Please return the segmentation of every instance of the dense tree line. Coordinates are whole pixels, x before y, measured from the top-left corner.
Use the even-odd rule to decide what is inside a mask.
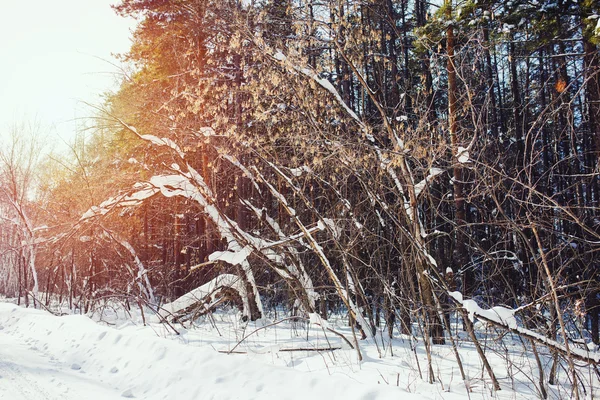
[[[273,303],[326,319],[329,311],[342,305],[365,338],[384,325],[390,334],[420,332],[427,346],[453,340],[449,315],[454,307],[468,312],[463,299],[474,299],[483,309],[501,305],[516,310],[517,326],[500,318],[489,320],[534,342],[539,332],[557,357],[580,358],[575,340],[583,338],[599,344],[599,226],[600,82],[598,5],[592,1],[445,1],[438,6],[422,0],[266,0],[262,1],[160,0],[126,0],[115,6],[116,13],[139,19],[130,52],[121,57],[133,68],[116,94],[108,96],[85,140],[73,144],[73,157],[63,160],[31,203],[11,187],[30,184],[14,172],[16,160],[2,154],[0,199],[1,249],[7,295],[38,295],[37,284],[48,300],[53,293],[86,310],[104,298],[119,298],[155,308],[226,273],[239,277],[241,284],[220,288],[220,296],[240,304],[245,319],[260,319]],[[25,206],[43,229],[37,231],[20,217]],[[477,346],[471,322],[465,317],[465,328]],[[555,366],[547,379],[553,383]]]

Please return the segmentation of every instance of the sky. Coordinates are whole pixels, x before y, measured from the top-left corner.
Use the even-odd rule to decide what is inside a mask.
[[[92,115],[92,111],[84,103],[100,104],[102,93],[117,89],[116,78],[119,72],[118,62],[112,55],[127,52],[131,43],[130,36],[136,21],[120,17],[109,7],[119,0],[0,0],[3,19],[0,28],[0,139],[5,139],[10,126],[16,123],[36,121],[41,126],[49,142],[59,147],[66,147],[65,143],[72,142],[82,118]]]

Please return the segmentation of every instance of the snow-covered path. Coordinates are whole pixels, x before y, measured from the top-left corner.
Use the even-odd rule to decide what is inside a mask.
[[[499,392],[491,392],[489,384],[482,375],[478,355],[466,342],[461,345],[463,363],[472,392],[466,393],[466,384],[458,379],[451,346],[438,346],[432,350],[437,382],[432,385],[419,378],[418,369],[427,365],[422,347],[414,352],[401,340],[394,341],[394,355],[389,344],[385,356],[379,358],[376,346],[368,342],[361,343],[364,360],[358,364],[355,351],[344,347],[339,337],[325,336],[318,328],[310,331],[291,326],[276,329],[277,325],[242,330],[225,315],[221,321],[213,320],[214,326],[198,326],[192,330],[178,326],[178,335],[149,316],[146,327],[134,313],[125,318],[99,317],[105,323],[96,323],[86,316],[78,315],[55,316],[45,311],[22,308],[10,303],[0,302],[0,400],[122,400],[126,398],[149,400],[304,400],[308,399],[345,400],[437,400],[532,399],[537,397],[533,380],[532,360],[519,351],[495,355],[491,349],[488,355],[504,389]],[[569,398],[568,386],[550,386],[550,399]],[[343,346],[334,352],[306,351],[309,345],[315,348]],[[600,386],[596,376],[589,370],[591,382],[585,385],[596,391]],[[235,349],[242,354],[223,354],[237,345],[242,337],[247,338]],[[505,356],[510,358],[511,370],[505,370]],[[349,329],[346,324],[338,326],[332,321],[336,329]]]
[[[308,398],[334,400],[339,399],[349,400],[396,399],[419,400],[425,398],[394,387],[360,383],[351,377],[304,372],[219,353],[213,348],[199,348],[188,344],[184,338],[174,340],[158,337],[154,328],[132,325],[117,329],[97,324],[83,316],[56,317],[44,311],[20,308],[12,304],[0,303],[0,400],[75,400],[84,399],[113,400],[126,398],[194,400],[275,399],[304,400]]]
[[[106,399],[119,398],[120,394],[103,383],[95,381],[89,377],[82,371],[77,369],[77,365],[65,365],[35,346],[30,344],[31,340],[27,340],[10,335],[0,329],[0,399],[13,400],[21,399],[26,400],[53,400]]]

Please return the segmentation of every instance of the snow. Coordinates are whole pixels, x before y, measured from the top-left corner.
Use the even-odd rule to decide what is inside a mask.
[[[137,206],[143,201],[155,195],[160,190],[148,183],[142,183],[138,182],[133,186],[136,191],[130,195],[120,195],[115,198],[111,197],[103,202],[98,206],[92,206],[84,213],[80,219],[81,222],[91,219],[95,217],[104,215],[111,211],[114,207],[124,207]]]
[[[470,162],[469,161],[469,157],[470,157],[468,149],[461,146],[460,145],[457,149],[457,153],[456,155],[458,162],[462,164]]]
[[[112,388],[93,384],[86,375],[80,373],[74,368],[68,367],[67,363],[62,363],[52,356],[47,355],[34,345],[30,345],[30,339],[23,340],[15,335],[0,334],[0,398],[5,399],[86,399],[95,400],[119,398],[118,392]]]
[[[140,292],[145,294],[147,300],[153,307],[156,303],[154,296],[153,290],[148,277],[147,272],[143,264],[139,258],[135,250],[131,244],[127,241],[117,236],[115,232],[110,232],[105,229],[105,232],[109,234],[111,238],[116,241],[128,251],[131,255],[133,257],[135,266],[139,269],[136,278],[136,282],[140,290]]]
[[[379,211],[380,210],[375,210],[375,211],[377,215],[381,226],[384,227],[386,226],[385,220],[382,217]]]
[[[517,328],[516,318],[514,316],[514,311],[505,307],[497,306],[486,310],[479,307],[474,300],[463,300],[463,306],[467,311],[472,322],[474,319],[474,315],[477,315],[499,323],[509,327],[513,330]]]
[[[418,197],[423,191],[428,183],[432,181],[436,176],[444,172],[444,170],[443,169],[432,167],[434,168],[431,168],[428,175],[421,181],[414,186],[415,194]],[[468,160],[468,156],[467,154],[467,158]]]
[[[209,127],[201,127],[199,130],[200,134],[201,134],[206,137],[215,136],[216,136],[216,134],[213,128]]]
[[[328,229],[329,231],[332,235],[334,239],[339,239],[341,236],[343,232],[342,228],[337,226],[337,225],[334,220],[329,218],[323,217],[322,219],[318,221],[317,226],[319,230],[323,230]]]
[[[147,141],[159,146],[164,146],[168,147],[172,149],[182,158],[184,158],[185,154],[174,141],[168,138],[159,138],[156,136],[148,134],[143,135],[139,135],[140,138]]]
[[[270,260],[284,267],[275,269],[283,279],[289,279],[295,277],[300,281],[305,289],[307,297],[312,303],[316,297],[312,283],[301,264],[297,269],[293,264],[288,265],[284,263],[284,257],[272,248],[288,240],[300,240],[305,234],[309,235],[313,232],[312,228],[295,237],[285,237],[278,226],[272,223],[273,218],[266,216],[270,224],[280,237],[280,242],[270,242],[240,229],[236,223],[220,212],[215,205],[216,201],[212,192],[199,173],[186,163],[185,167],[188,172],[183,172],[177,163],[170,167],[178,173],[170,175],[156,175],[150,178],[149,182],[137,183],[133,186],[137,191],[129,195],[122,195],[106,200],[98,206],[93,206],[81,217],[80,221],[84,222],[89,219],[106,214],[116,207],[137,206],[144,200],[160,192],[164,197],[182,196],[199,204],[204,210],[207,215],[216,225],[221,236],[228,244],[228,249],[213,254],[209,257],[210,261],[223,261],[233,265],[240,265],[245,275],[244,279],[249,283],[252,288],[258,310],[262,313],[262,305],[254,278],[254,274],[247,260],[248,255],[254,250],[259,251]],[[144,284],[148,289],[141,291],[148,294],[149,302],[154,303],[152,291],[149,285],[145,272],[139,272],[137,281],[138,285]],[[234,158],[230,156],[229,161],[238,166],[256,186],[256,177]],[[273,188],[268,186],[287,209],[291,216],[295,216],[295,211],[287,205],[285,198]],[[143,266],[136,255],[132,253],[139,271],[144,271]],[[247,298],[243,297],[245,314],[248,315],[250,308]],[[246,202],[249,208],[253,209],[257,216],[262,217],[262,212]],[[147,139],[158,145],[161,139],[147,137]],[[294,249],[290,254],[298,256]],[[131,252],[127,245],[121,243],[125,247]],[[291,185],[290,180],[286,178]]]
[[[438,266],[436,261],[433,257],[432,255],[427,252],[425,252],[425,255],[431,266],[437,268],[437,266]]]
[[[530,379],[536,373],[531,352],[523,351],[523,341],[510,341],[510,335],[490,336],[490,331],[478,330],[478,335],[486,335],[487,356],[502,385],[502,391],[491,392],[486,378],[481,376],[481,364],[475,350],[465,342],[465,333],[457,331],[461,344],[459,348],[467,377],[466,383],[458,378],[451,345],[433,346],[432,353],[436,384],[428,384],[425,369],[421,379],[417,368],[425,368],[427,359],[422,341],[402,336],[391,342],[379,335],[377,340],[352,341],[352,330],[347,321],[333,315],[327,320],[314,312],[303,319],[291,321],[289,317],[273,322],[266,320],[256,323],[244,324],[239,321],[239,313],[221,312],[196,320],[194,325],[160,324],[157,317],[146,313],[147,326],[142,325],[139,310],[125,311],[111,305],[93,315],[94,320],[82,315],[54,316],[45,311],[21,308],[13,304],[0,302],[0,399],[50,400],[100,399],[113,400],[125,398],[149,399],[291,399],[405,399],[409,400],[508,399],[536,399],[538,394]],[[224,275],[195,294],[201,298],[223,284],[235,285],[238,279],[235,275]],[[594,379],[586,384],[593,398],[600,394],[598,381],[591,369],[581,373],[581,379]],[[550,399],[565,398],[568,387],[548,386]],[[511,319],[510,309],[494,309],[500,321]],[[187,306],[182,297],[172,309]],[[356,343],[363,356],[363,362],[357,360]],[[453,291],[452,296],[462,302],[462,294]],[[569,378],[559,373],[562,386]],[[551,353],[545,353],[544,361],[551,360]],[[453,320],[458,328],[461,320]]]
[[[511,24],[507,24],[505,23],[502,28],[501,31],[501,33],[503,33],[507,34],[511,32],[515,27],[515,26]]]
[[[334,96],[336,100],[345,110],[352,119],[356,121],[366,135],[367,139],[372,142],[375,141],[374,137],[369,133],[365,125],[355,112],[345,103],[339,93],[331,83],[326,79],[320,78],[316,72],[308,68],[302,68],[293,64],[279,49],[271,56],[276,60],[282,63],[287,67],[306,76],[311,79]]]
[[[222,287],[229,287],[244,295],[245,295],[245,288],[241,281],[240,277],[232,274],[223,274],[218,276],[214,279],[184,295],[172,302],[162,306],[159,315],[164,318],[181,311],[197,303],[201,300],[214,293],[218,289]]]
[[[213,253],[209,255],[208,259],[211,261],[222,261],[228,263],[232,265],[239,265],[247,259],[247,257],[253,252],[252,246],[246,246],[238,251],[218,251]]]
[[[369,326],[362,314],[354,302],[349,296],[334,270],[330,261],[325,254],[322,247],[316,241],[309,230],[304,225],[296,215],[295,211],[289,206],[285,197],[274,188],[273,185],[264,179],[257,168],[254,168],[273,195],[287,210],[289,214],[303,233],[305,238],[308,242],[318,257],[322,265],[333,282],[334,286],[340,297],[356,318],[359,325],[365,328]],[[295,188],[290,178],[283,174],[278,167],[269,162],[267,163],[277,172],[279,176],[283,177],[290,187]],[[369,329],[363,329],[368,338],[373,336]],[[321,225],[317,225],[316,228],[321,231]],[[311,299],[311,294],[309,291],[308,295]]]
[[[22,308],[6,303],[0,303],[0,399],[54,400],[97,399],[109,400],[126,398],[153,399],[276,399],[305,400],[309,398],[322,399],[396,399],[400,396],[404,399],[423,399],[421,395],[408,393],[400,388],[383,385],[360,383],[341,374],[331,376],[326,373],[306,373],[290,368],[278,367],[240,356],[219,353],[211,348],[200,348],[190,345],[185,331],[175,341],[159,337],[151,328],[127,324],[116,328],[101,326],[82,316],[55,317],[44,311]],[[268,356],[280,346],[270,348],[257,348],[256,356],[264,355]]]
[[[516,310],[498,306],[488,309],[484,309],[479,306],[475,300],[469,299],[464,299],[461,292],[448,292],[449,296],[453,298],[468,312],[469,318],[473,321],[474,317],[479,317],[489,321],[506,327],[522,336],[531,338],[539,342],[561,351],[565,354],[569,354],[581,360],[587,360],[596,363],[600,363],[600,352],[590,352],[588,346],[584,349],[566,345],[555,340],[549,338],[535,331],[519,326],[515,317]]]
[[[309,320],[311,324],[322,326],[322,327],[326,328],[330,327],[326,319],[325,321],[319,314],[315,313],[310,313],[309,316]]]
[[[295,168],[290,168],[290,173],[295,177],[300,177],[304,172],[308,173],[312,172],[309,166],[302,166],[301,167]]]
[[[515,316],[515,310],[500,306],[496,306],[489,309],[484,309],[479,306],[476,301],[469,299],[463,299],[461,292],[450,292],[449,295],[462,304],[462,306],[468,313],[470,320],[473,321],[475,316],[480,316],[497,323],[508,327],[515,330],[517,327],[517,322]]]

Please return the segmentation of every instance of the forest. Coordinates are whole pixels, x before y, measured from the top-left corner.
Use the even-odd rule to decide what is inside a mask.
[[[552,365],[538,376],[541,398],[562,367],[571,381],[574,397],[585,397],[577,365],[588,364],[598,373],[600,337],[600,203],[600,5],[592,0],[443,0],[121,0],[113,11],[138,22],[129,52],[119,56],[125,67],[119,89],[94,106],[86,128],[79,133],[67,156],[45,155],[36,125],[16,124],[0,150],[0,293],[30,307],[49,308],[54,301],[85,314],[112,301],[161,315],[165,322],[192,320],[222,307],[237,308],[243,321],[257,321],[275,310],[319,324],[338,312],[348,316],[358,341],[378,336],[413,335],[429,350],[441,344],[456,346],[455,324],[471,339],[494,386],[499,388],[472,321],[479,320],[522,339],[539,361],[538,350],[551,352]],[[180,296],[195,300],[165,311]],[[436,380],[430,363],[427,377]]]

